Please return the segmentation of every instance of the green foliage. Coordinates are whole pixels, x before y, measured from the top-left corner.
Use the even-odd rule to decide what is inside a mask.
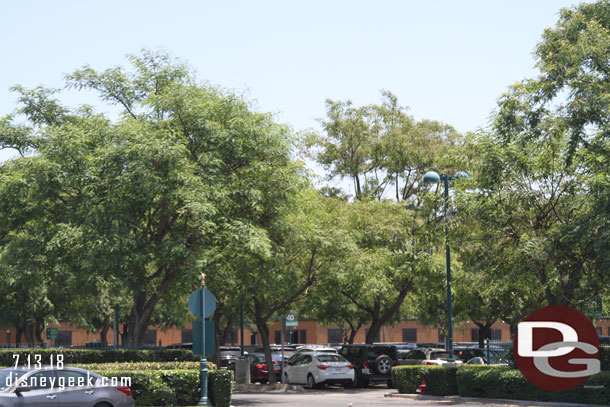
[[[579,386],[573,389],[559,392],[545,391],[538,388],[529,383],[518,370],[505,368],[487,368],[463,367],[458,369],[456,377],[459,396],[468,397],[503,398],[509,399],[557,402],[570,402],[590,404],[600,404],[607,405],[610,401],[610,388],[606,385],[610,379],[610,372],[604,371],[592,376]]]
[[[233,384],[234,380],[233,375],[233,371],[229,370],[217,370],[209,373],[209,390],[210,400],[212,405],[222,407],[229,407],[231,404],[233,389]]]
[[[419,366],[396,366],[391,368],[392,381],[392,385],[397,389],[399,393],[415,393],[418,388],[422,383],[422,381],[426,368]]]
[[[426,383],[425,394],[432,395],[454,395],[458,394],[456,382],[456,373],[459,367],[428,366],[415,365],[411,366],[396,366],[392,368],[392,385],[397,388],[399,393],[414,393],[424,381]]]
[[[215,265],[218,248],[232,247],[241,254],[269,257],[272,243],[266,226],[277,216],[285,201],[303,186],[298,166],[289,157],[291,142],[288,128],[274,123],[270,115],[253,112],[248,102],[235,95],[207,85],[198,84],[185,64],[175,62],[167,54],[143,51],[141,55],[129,57],[132,68],[114,67],[101,72],[87,66],[65,77],[70,88],[95,91],[102,101],[119,106],[123,114],[115,122],[89,108],[67,108],[54,99],[57,91],[15,88],[21,95],[19,117],[5,117],[0,123],[0,147],[15,147],[33,154],[0,165],[0,209],[4,215],[0,224],[0,277],[9,283],[1,287],[8,315],[15,315],[18,321],[6,321],[23,329],[53,318],[69,320],[93,331],[108,328],[113,304],[121,304],[126,344],[140,345],[148,324],[181,325],[189,318],[184,296],[198,286],[199,274]],[[222,276],[209,275],[210,285],[221,285],[227,280]],[[235,298],[234,292],[224,290],[219,298]]]

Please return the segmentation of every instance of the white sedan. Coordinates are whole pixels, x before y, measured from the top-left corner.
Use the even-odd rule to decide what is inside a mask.
[[[291,358],[284,370],[285,382],[292,384],[305,384],[310,388],[315,388],[323,386],[326,384],[340,384],[347,388],[354,386],[355,375],[354,366],[346,359],[342,355],[328,353],[306,352],[294,358]]]

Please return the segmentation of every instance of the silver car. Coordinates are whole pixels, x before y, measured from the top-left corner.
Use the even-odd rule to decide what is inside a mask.
[[[72,367],[59,368],[55,367],[43,367],[39,369],[15,368],[0,369],[0,407],[131,407],[135,406],[129,385],[129,378],[107,378],[86,370]]]

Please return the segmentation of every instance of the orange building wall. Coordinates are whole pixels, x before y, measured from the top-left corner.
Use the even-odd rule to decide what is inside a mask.
[[[439,342],[438,328],[425,326],[415,321],[403,321],[396,325],[385,327],[385,342],[403,342],[402,328],[417,328],[416,342]],[[339,328],[335,326],[320,326],[316,321],[309,319],[300,319],[298,327],[293,329],[306,330],[306,344],[328,344],[328,328]],[[72,346],[84,346],[87,342],[99,340],[101,336],[97,332],[89,333],[82,329],[76,328],[67,323],[54,324],[49,322],[48,328],[56,328],[60,331],[72,331]],[[182,328],[174,328],[163,331],[160,327],[149,327],[157,330],[156,346],[165,346],[182,342]],[[471,329],[477,326],[471,322],[463,322],[454,324],[453,342],[472,342]],[[610,335],[610,317],[604,317],[594,321],[595,326],[601,328],[601,335]],[[501,340],[506,341],[510,340],[510,329],[507,323],[495,323],[491,329],[501,329]],[[281,325],[278,320],[270,325],[270,342],[275,343],[275,332],[280,330]],[[365,326],[359,330],[355,338],[355,343],[365,343]],[[7,328],[1,328],[0,333],[0,346],[8,345],[7,336]],[[246,328],[244,332],[244,339],[245,345],[252,345],[251,340],[252,329]],[[15,328],[8,328],[10,332],[10,345],[15,345]],[[109,344],[113,344],[113,330],[109,329],[107,339]],[[239,344],[241,334],[237,328],[237,334],[233,344]],[[43,334],[43,339],[49,345],[53,344],[46,338],[46,330]],[[192,324],[188,323],[183,329],[191,329]],[[380,334],[380,341],[383,341],[383,330]],[[23,334],[21,344],[26,344]],[[256,344],[261,344],[260,335]]]

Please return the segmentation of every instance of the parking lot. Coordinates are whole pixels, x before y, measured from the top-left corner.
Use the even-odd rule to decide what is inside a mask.
[[[542,405],[532,402],[522,402],[514,405],[509,402],[487,401],[483,400],[477,401],[461,401],[449,398],[438,398],[434,400],[424,400],[383,397],[387,393],[392,393],[397,391],[380,386],[370,388],[345,390],[339,387],[329,387],[319,390],[310,390],[276,393],[234,393],[232,405],[237,406],[266,406],[319,407],[366,407],[389,406],[427,407],[442,406],[463,407],[477,405],[490,406],[507,405],[538,406]]]

